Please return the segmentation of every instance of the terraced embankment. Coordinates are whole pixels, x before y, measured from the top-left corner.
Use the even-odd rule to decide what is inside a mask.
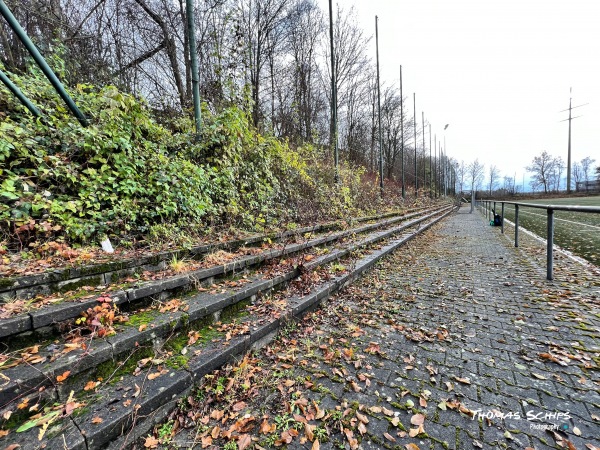
[[[190,251],[187,255],[196,257],[179,266],[165,264],[175,254],[164,254],[151,258],[82,269],[65,269],[55,274],[12,279],[11,295],[30,296],[37,292],[48,292],[31,299],[26,309],[0,321],[0,335],[6,346],[0,365],[0,410],[3,416],[1,445],[19,444],[23,448],[97,449],[106,447],[117,438],[121,447],[145,432],[171,409],[175,400],[185,394],[197,380],[234,357],[269,339],[286,320],[302,314],[367,270],[381,258],[452,212],[452,206],[446,206],[360,221],[363,225],[341,230],[330,224],[272,237],[272,243],[261,246],[266,237],[220,244]],[[78,284],[78,289],[67,294],[56,292],[69,284]],[[100,289],[84,285],[104,281]]]

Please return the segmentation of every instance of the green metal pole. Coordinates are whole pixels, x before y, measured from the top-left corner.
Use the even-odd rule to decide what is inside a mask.
[[[425,158],[426,156],[425,138],[424,117],[424,112],[422,110],[422,130],[423,158],[423,181],[422,185],[423,187],[423,191],[425,194],[426,173],[426,163]]]
[[[381,117],[380,86],[379,63],[378,40],[378,18],[376,15],[376,50],[377,72],[377,85],[378,107],[379,148],[380,152],[379,157],[379,170],[380,184],[381,198],[384,194],[383,171],[383,151],[382,136]]]
[[[41,113],[12,81],[5,75],[3,71],[0,70],[0,79],[8,88],[29,110],[33,115],[37,117],[41,117]]]
[[[89,124],[86,118],[76,105],[54,73],[28,36],[4,2],[4,0],[0,0],[0,13],[4,17],[36,62],[68,107],[83,126],[88,126]]]
[[[201,129],[201,113],[199,87],[199,75],[197,57],[195,29],[194,10],[193,0],[186,0],[186,10],[188,30],[188,36],[190,60],[191,64],[193,99],[196,135],[195,138],[197,142],[200,139]]]
[[[418,182],[417,159],[417,144],[416,121],[416,95],[417,94],[413,93],[413,107],[414,105],[413,117],[414,142],[415,149],[414,150],[414,170],[415,192],[415,198],[419,197],[418,196]]]
[[[430,198],[433,198],[432,189],[432,139],[431,128],[431,124],[429,124],[429,132],[430,142],[429,151],[430,149],[429,156],[429,190]]]
[[[330,45],[331,80],[331,121],[330,142],[334,152],[335,182],[339,183],[339,155],[338,146],[337,113],[337,84],[335,68],[334,41],[333,19],[332,4],[332,0],[329,0],[329,23]]]
[[[400,80],[401,114],[401,181],[402,187],[401,185],[402,198],[405,199],[405,175],[404,154],[404,145],[405,141],[404,136],[404,126],[403,103],[403,97],[402,74],[402,65],[400,65]]]

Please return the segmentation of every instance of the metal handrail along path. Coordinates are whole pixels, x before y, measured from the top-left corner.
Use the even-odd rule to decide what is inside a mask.
[[[490,218],[493,210],[496,214],[496,209],[497,203],[501,203],[501,233],[504,233],[504,222],[505,204],[514,205],[515,209],[515,247],[519,247],[519,207],[523,207],[539,209],[545,209],[547,213],[547,278],[549,280],[553,280],[553,262],[554,218],[554,211],[564,211],[600,214],[600,207],[572,205],[544,205],[522,202],[516,202],[493,200],[481,200],[480,202],[485,204],[486,218]],[[493,205],[493,209],[489,207]]]

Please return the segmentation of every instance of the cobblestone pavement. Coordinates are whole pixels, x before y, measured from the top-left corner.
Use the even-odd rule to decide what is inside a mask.
[[[600,279],[567,259],[557,264],[557,281],[544,281],[545,270],[536,261],[544,256],[534,243],[516,250],[499,229],[490,227],[479,213],[469,214],[465,207],[434,229],[385,260],[378,267],[261,350],[249,365],[256,365],[260,387],[250,394],[205,404],[203,413],[214,417],[193,430],[178,435],[174,442],[182,447],[200,446],[201,437],[213,434],[214,442],[203,441],[206,447],[226,442],[213,433],[215,424],[227,429],[224,419],[215,423],[213,410],[231,411],[226,403],[239,405],[237,416],[262,420],[264,427],[237,429],[239,449],[251,443],[260,447],[315,448],[485,449],[498,448],[521,449],[594,449],[600,446]]]

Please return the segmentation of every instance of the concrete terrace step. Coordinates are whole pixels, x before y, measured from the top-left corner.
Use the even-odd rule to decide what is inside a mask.
[[[342,226],[340,221],[336,221],[277,233],[265,233],[234,240],[204,244],[188,249],[179,249],[160,252],[148,255],[74,267],[55,268],[45,272],[28,275],[3,277],[0,284],[0,300],[8,301],[14,298],[29,298],[39,295],[48,295],[55,292],[65,292],[74,288],[84,286],[93,286],[110,284],[137,271],[150,271],[163,270],[172,258],[183,259],[197,259],[211,252],[218,250],[230,250],[250,245],[255,245],[269,240],[277,242],[289,237],[310,233],[317,233],[338,229]],[[399,211],[384,214],[355,219],[353,223],[359,223],[383,219],[399,215]],[[426,208],[415,208],[404,212],[417,211]]]
[[[146,433],[157,420],[161,420],[179,398],[189,393],[194,383],[216,368],[269,339],[289,319],[302,316],[305,311],[315,307],[321,301],[352,281],[382,258],[452,212],[450,208],[437,213],[432,213],[395,228],[374,233],[349,248],[336,250],[336,254],[326,255],[307,264],[306,270],[315,270],[327,262],[347,256],[354,250],[390,239],[379,248],[353,261],[353,268],[312,288],[309,294],[282,298],[286,304],[277,306],[276,310],[257,311],[235,323],[245,330],[230,338],[225,337],[187,346],[187,352],[190,356],[185,365],[175,369],[160,364],[138,374],[125,373],[115,384],[104,383],[78,400],[88,402],[87,408],[79,415],[72,415],[58,423],[52,424],[41,441],[37,440],[38,427],[19,434],[13,432],[10,442],[21,444],[23,448],[74,449],[126,448],[138,437]],[[67,392],[73,385],[57,390],[57,398],[64,402],[68,396]],[[410,232],[406,229],[418,225],[417,229]],[[186,313],[191,316],[194,310],[190,308]],[[165,315],[157,324],[165,322]],[[397,233],[402,233],[398,238],[392,238]],[[232,292],[228,296],[237,295]],[[248,290],[249,286],[242,288]]]
[[[214,277],[221,277],[234,272],[255,266],[275,258],[299,252],[320,245],[326,244],[356,234],[364,233],[379,227],[389,226],[397,222],[411,218],[421,213],[415,212],[356,228],[350,229],[316,238],[300,244],[292,244],[279,249],[270,249],[256,255],[247,256],[224,264],[198,270],[156,281],[145,282],[127,289],[114,291],[108,294],[114,304],[119,305],[136,302],[160,294],[163,299],[173,294],[177,294],[193,285],[204,282],[211,282]],[[97,299],[107,295],[103,293],[97,296],[80,300],[66,301],[22,314],[6,319],[0,319],[0,337],[4,338],[28,331],[32,331],[58,323],[62,321],[79,317],[82,313],[97,305]]]
[[[269,279],[257,276],[241,287],[217,294],[202,292],[181,299],[186,305],[185,311],[168,312],[164,313],[151,312],[152,318],[147,318],[145,329],[141,330],[134,326],[122,325],[117,328],[117,335],[91,340],[84,350],[80,348],[63,355],[55,356],[54,352],[42,349],[38,355],[50,361],[36,366],[24,366],[20,365],[7,369],[3,373],[7,381],[0,389],[0,405],[4,405],[38,390],[42,387],[51,389],[57,377],[67,371],[71,372],[69,380],[106,361],[115,360],[121,355],[135,347],[159,339],[164,339],[176,331],[215,314],[219,315],[225,309],[275,288],[279,289],[292,279],[300,275],[300,270],[296,268]],[[310,271],[344,257],[359,249],[369,246],[434,217],[438,213],[431,213],[388,230],[375,232],[357,242],[319,257],[304,265],[304,271]],[[71,386],[70,381],[62,385],[53,386],[63,392],[74,388],[79,391],[84,385]],[[52,343],[53,348],[62,348],[57,340]]]

